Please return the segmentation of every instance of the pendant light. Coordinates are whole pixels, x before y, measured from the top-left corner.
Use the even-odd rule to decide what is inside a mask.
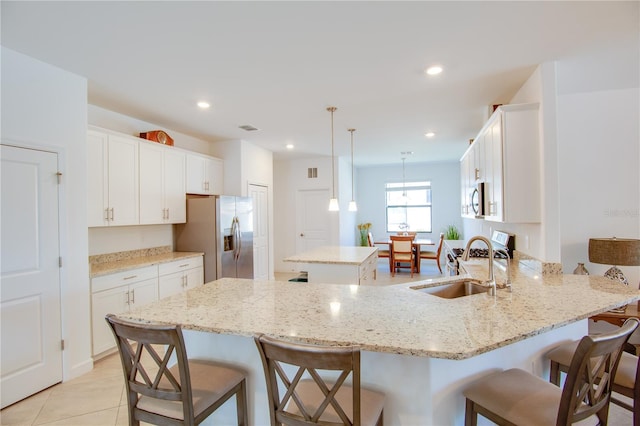
[[[348,210],[353,212],[357,211],[357,205],[354,196],[354,152],[353,133],[356,129],[351,128],[347,130],[351,133],[351,173],[352,191],[352,195],[351,200],[348,207]]]
[[[335,162],[334,157],[334,126],[333,117],[336,107],[331,106],[327,108],[331,115],[331,153],[332,187],[332,197],[329,203],[329,211],[339,211],[339,204],[335,194],[335,177],[334,166]]]

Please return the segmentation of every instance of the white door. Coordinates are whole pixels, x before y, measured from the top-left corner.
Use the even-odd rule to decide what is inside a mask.
[[[1,145],[0,149],[1,167],[1,235],[0,276],[1,367],[0,391],[2,408],[61,381],[62,377],[61,322],[59,259],[58,198],[58,154]]]
[[[251,184],[249,187],[249,194],[253,200],[253,208],[255,213],[253,217],[254,223],[253,247],[254,257],[254,279],[269,279],[269,247],[268,224],[268,188],[265,186]]]
[[[328,209],[328,202],[330,198],[329,190],[299,190],[297,194],[297,239],[296,250],[298,254],[321,246],[327,245],[330,240],[330,217]]]

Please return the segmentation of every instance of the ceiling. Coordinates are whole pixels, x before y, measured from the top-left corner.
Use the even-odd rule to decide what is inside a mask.
[[[354,128],[356,166],[400,163],[403,151],[414,151],[408,162],[456,161],[485,122],[489,105],[508,102],[540,63],[576,56],[596,46],[608,46],[637,35],[637,24],[627,25],[630,10],[638,11],[636,2],[566,2],[354,1],[219,2],[215,1],[67,2],[1,2],[1,45],[88,78],[89,103],[208,141],[243,139],[274,152],[274,158],[331,154],[330,114],[325,108],[335,105],[335,148],[337,155],[350,156],[350,128]],[[428,76],[424,69],[437,64],[445,68],[441,75]],[[212,106],[206,111],[195,106],[197,101],[207,100]],[[260,130],[249,132],[238,128],[250,124]],[[436,132],[433,138],[425,138],[426,131]],[[296,147],[292,150],[284,148],[289,143]]]

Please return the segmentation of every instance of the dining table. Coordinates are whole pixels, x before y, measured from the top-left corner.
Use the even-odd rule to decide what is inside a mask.
[[[412,248],[415,252],[416,272],[420,274],[420,254],[421,246],[426,245],[431,245],[435,246],[435,242],[430,239],[414,239],[412,242]],[[392,249],[393,247],[391,239],[383,241],[374,241],[374,245],[387,245],[389,249],[389,262],[390,272],[392,269]]]

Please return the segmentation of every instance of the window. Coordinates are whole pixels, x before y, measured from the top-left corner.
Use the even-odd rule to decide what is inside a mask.
[[[431,184],[428,180],[418,182],[394,183],[386,183],[386,208],[387,232],[400,232],[404,231],[423,232],[432,232],[432,215]]]

